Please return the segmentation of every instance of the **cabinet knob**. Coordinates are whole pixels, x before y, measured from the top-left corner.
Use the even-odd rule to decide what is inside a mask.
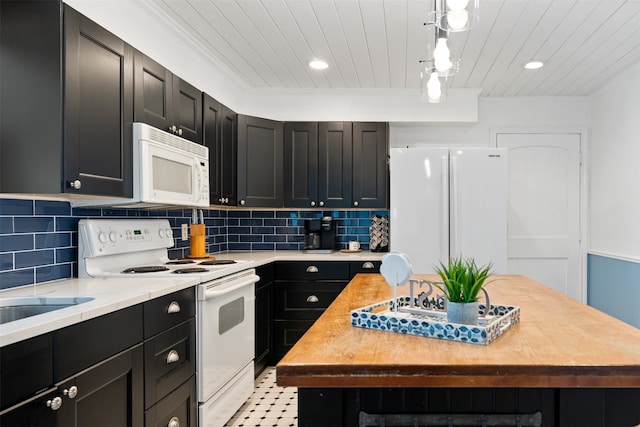
[[[245,204],[245,200],[241,200],[240,203],[240,205],[244,206]]]
[[[180,359],[179,353],[175,350],[171,350],[168,354],[166,358],[166,363],[169,364],[178,362]]]
[[[318,303],[319,301],[318,297],[315,295],[311,295],[307,297],[306,301],[309,303]]]
[[[316,206],[316,202],[315,201],[311,201],[310,205],[313,207]]]
[[[323,207],[324,206],[324,202],[322,201],[320,201],[319,204],[320,207]]]
[[[62,398],[58,396],[53,399],[47,401],[46,404],[48,408],[49,406],[52,410],[57,411],[62,405]]]
[[[167,425],[167,427],[180,427],[180,422],[178,417],[172,417]]]
[[[177,128],[174,124],[173,126],[169,126],[169,132],[174,133],[175,133]]]
[[[230,203],[229,202],[229,199],[227,198],[223,198],[223,202],[226,204]]]
[[[362,268],[365,269],[374,269],[375,267],[373,263],[371,262],[365,262],[362,264]]]
[[[182,136],[183,132],[183,131],[182,129],[178,129],[177,132],[179,136]]]
[[[69,186],[67,187],[78,190],[81,188],[81,184],[82,185],[80,180],[76,179],[76,180],[70,181],[69,180],[67,184]]]
[[[311,265],[307,267],[306,270],[307,273],[318,273],[319,270],[318,269],[315,265]]]
[[[169,305],[167,309],[167,313],[170,314],[179,313],[181,310],[180,304],[176,301],[172,301]]]
[[[72,386],[68,388],[70,389],[64,389],[63,392],[64,395],[69,397],[70,399],[74,399],[77,395],[78,394],[78,390],[77,386]]]
[[[353,204],[354,207],[358,207],[359,206],[359,202],[358,201],[354,201]]]

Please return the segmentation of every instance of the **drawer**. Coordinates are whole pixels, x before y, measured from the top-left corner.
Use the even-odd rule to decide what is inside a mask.
[[[349,280],[349,263],[337,261],[316,261],[312,262],[302,261],[286,261],[282,262],[277,262],[275,274],[276,280]]]
[[[353,278],[356,274],[361,273],[379,273],[381,264],[381,261],[363,261],[349,261],[350,274],[350,278]]]
[[[53,332],[54,342],[54,381],[59,382],[113,355],[142,342],[143,329],[142,324],[142,303],[134,306],[120,310],[61,329]]]
[[[192,377],[152,407],[145,412],[145,427],[164,427],[168,426],[191,427],[197,427],[197,405],[195,377]]]
[[[324,311],[335,299],[344,288],[348,282],[344,281],[337,282],[317,281],[313,282],[301,281],[297,282],[276,282],[274,299],[275,303],[275,312],[274,314],[276,319],[299,319],[314,320],[318,318]]]
[[[53,341],[52,334],[48,333],[9,345],[0,349],[0,411],[16,403],[25,398],[30,397],[53,384]]]
[[[196,366],[195,355],[196,351],[195,334],[195,320],[193,318],[148,340],[144,344],[145,397],[145,408],[148,408],[167,395],[179,385],[195,374]]]
[[[160,332],[175,326],[195,316],[195,287],[186,289],[163,296],[144,303],[144,339],[148,338]]]
[[[287,353],[304,334],[313,324],[314,320],[276,320],[274,323],[274,362],[276,362]]]

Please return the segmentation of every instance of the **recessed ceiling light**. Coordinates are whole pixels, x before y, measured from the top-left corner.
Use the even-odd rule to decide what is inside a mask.
[[[323,70],[321,69],[326,69],[328,66],[327,62],[326,62],[322,60],[315,59],[309,62],[309,66],[314,69]]]
[[[544,66],[544,63],[541,61],[537,60],[533,60],[524,64],[524,68],[526,69],[533,70],[538,69]]]

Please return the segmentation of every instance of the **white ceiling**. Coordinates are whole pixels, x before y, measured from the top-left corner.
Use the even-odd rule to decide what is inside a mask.
[[[424,57],[428,27],[424,27],[431,0],[137,0],[154,15],[176,29],[216,65],[226,70],[246,88],[347,88],[418,89],[418,60]],[[640,61],[640,0],[480,0],[480,24],[469,33],[459,33],[456,42],[462,57],[460,72],[451,81],[452,88],[482,88],[482,96],[578,96],[591,94],[619,73]],[[305,65],[313,58],[324,58],[330,65],[326,71],[313,71]],[[538,71],[523,70],[522,65],[532,58],[544,60],[546,65]]]

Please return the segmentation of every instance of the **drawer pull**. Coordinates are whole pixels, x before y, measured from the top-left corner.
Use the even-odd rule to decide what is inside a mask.
[[[51,400],[48,400],[46,403],[47,407],[50,407],[52,410],[57,411],[62,405],[62,398],[58,396]]]
[[[375,267],[373,263],[371,262],[364,262],[362,266],[363,269],[374,269]]]
[[[167,427],[180,427],[180,422],[178,417],[172,417],[167,425]]]
[[[318,269],[315,265],[311,265],[307,267],[306,272],[309,273],[318,273],[319,270]]]
[[[74,385],[74,386],[69,387],[69,389],[65,389],[63,390],[63,394],[67,396],[71,399],[75,398],[77,396],[78,392],[77,386]]]
[[[168,354],[166,358],[166,363],[169,364],[174,363],[179,361],[180,359],[179,353],[175,350],[171,350]]]
[[[318,297],[314,295],[311,295],[307,297],[306,301],[309,303],[318,303],[319,301]]]
[[[172,301],[169,305],[167,311],[168,315],[169,314],[179,313],[181,310],[179,303],[176,301]]]

